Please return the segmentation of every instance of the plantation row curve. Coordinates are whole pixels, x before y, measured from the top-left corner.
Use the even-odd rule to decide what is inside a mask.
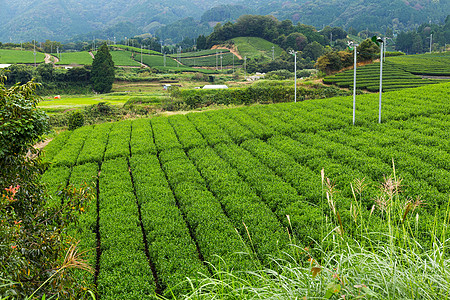
[[[54,194],[48,205],[62,205],[56,192],[58,185],[90,183],[97,191],[97,196],[71,228],[71,234],[81,242],[80,247],[88,252],[88,261],[98,269],[92,276],[79,271],[79,279],[96,286],[101,299],[154,299],[156,294],[168,296],[185,294],[190,288],[185,279],[211,272],[211,265],[242,270],[254,270],[271,264],[270,256],[282,256],[290,251],[289,244],[294,236],[301,245],[310,246],[339,224],[323,193],[321,170],[336,184],[335,202],[344,234],[358,236],[351,207],[353,196],[350,183],[363,178],[368,186],[362,196],[362,217],[369,219],[375,228],[386,226],[383,213],[373,202],[379,193],[378,183],[391,173],[394,160],[397,175],[403,178],[403,196],[412,200],[419,196],[428,204],[418,212],[420,220],[415,229],[427,248],[425,233],[435,220],[443,217],[450,193],[450,102],[450,83],[445,83],[383,94],[382,124],[378,124],[378,95],[357,96],[356,126],[352,126],[352,97],[345,97],[230,109],[87,126],[62,133],[45,148],[44,160],[52,163],[42,178]]]

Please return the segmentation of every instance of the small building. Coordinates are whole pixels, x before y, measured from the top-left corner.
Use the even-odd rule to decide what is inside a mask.
[[[163,87],[164,90],[169,90],[172,85],[170,84],[164,84]]]
[[[224,85],[206,85],[202,88],[205,89],[228,89],[228,86]]]
[[[0,64],[0,69],[7,68],[12,65],[10,64]]]

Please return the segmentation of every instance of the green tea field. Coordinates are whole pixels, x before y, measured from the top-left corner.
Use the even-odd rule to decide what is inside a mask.
[[[5,49],[0,49],[0,64],[7,64],[24,63],[31,64],[35,62],[34,52],[32,51],[9,50]],[[36,63],[40,63],[44,62],[45,55],[43,53],[37,52],[36,53]]]
[[[392,59],[383,64],[383,91],[397,90],[399,89],[416,87],[429,84],[439,83],[443,80],[437,80],[425,79],[417,75],[412,74],[409,70],[405,70],[397,63],[393,63],[394,56]],[[371,92],[376,92],[379,90],[380,72],[380,63],[374,63],[357,68],[356,81],[356,85],[357,89],[366,89]],[[333,84],[340,87],[349,88],[353,88],[353,69],[330,76],[325,77],[322,81],[326,84]],[[423,65],[417,67],[416,71],[427,73],[426,69],[425,69]],[[405,57],[403,56],[395,57],[395,59]]]
[[[446,76],[450,76],[450,52],[445,52],[441,53],[429,53],[417,55],[410,55],[404,56],[390,57],[386,58],[386,61],[401,69],[414,74],[423,75]]]
[[[95,286],[100,299],[157,299],[157,295],[169,298],[181,298],[192,289],[186,278],[196,278],[203,274],[212,274],[215,268],[240,271],[250,271],[267,267],[278,268],[269,257],[284,257],[293,255],[291,244],[293,239],[305,248],[314,248],[314,241],[322,241],[328,233],[360,239],[362,229],[356,225],[359,218],[368,220],[371,231],[382,232],[390,230],[385,204],[380,197],[380,183],[393,173],[401,179],[402,201],[421,199],[427,204],[413,213],[403,215],[394,221],[412,230],[424,249],[430,247],[429,229],[445,218],[450,192],[450,82],[384,93],[382,107],[382,123],[378,124],[378,94],[367,94],[356,97],[356,125],[352,126],[352,97],[341,97],[280,104],[260,105],[124,121],[83,127],[59,134],[44,150],[43,159],[51,164],[41,179],[49,186],[52,196],[48,206],[62,205],[56,190],[59,185],[88,183],[96,190],[95,199],[86,207],[77,224],[72,224],[70,234],[78,241],[90,264],[96,268],[95,274],[77,272],[79,280]],[[374,235],[369,243],[389,240],[386,235]],[[377,292],[377,287],[365,282],[350,282],[348,285],[365,284]],[[449,292],[436,289],[435,294],[442,295]],[[328,177],[331,183],[325,184]]]

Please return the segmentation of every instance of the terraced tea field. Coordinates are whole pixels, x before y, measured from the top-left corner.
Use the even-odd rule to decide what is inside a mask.
[[[395,64],[388,61],[383,64],[383,91],[397,90],[399,89],[416,87],[429,84],[433,84],[442,82],[442,80],[435,80],[425,79],[402,69]],[[379,91],[380,69],[380,64],[377,63],[372,64],[357,68],[356,81],[356,85],[357,89],[366,89],[371,92],[375,92]],[[335,75],[325,77],[322,81],[326,84],[333,84],[345,88],[353,88],[353,70],[354,69],[342,72]]]
[[[352,126],[352,97],[344,97],[212,111],[88,126],[62,133],[45,148],[44,159],[52,164],[42,177],[54,194],[48,205],[61,205],[55,191],[58,185],[90,183],[97,189],[97,196],[71,230],[72,235],[81,241],[80,247],[88,252],[88,261],[98,269],[95,275],[79,273],[79,278],[96,284],[101,299],[155,299],[157,294],[166,296],[181,295],[190,289],[185,277],[195,278],[200,273],[207,274],[213,270],[206,260],[217,266],[239,270],[254,270],[271,264],[270,255],[280,256],[291,251],[288,245],[292,236],[309,248],[312,239],[319,240],[334,228],[338,217],[344,234],[357,237],[359,229],[354,224],[352,181],[362,178],[367,186],[361,197],[361,218],[369,219],[374,231],[386,227],[385,216],[374,201],[379,194],[378,183],[392,173],[392,158],[395,163],[397,176],[402,177],[403,199],[415,199],[419,196],[428,204],[420,210],[420,222],[413,226],[424,248],[429,246],[426,232],[435,221],[443,219],[450,192],[450,83],[384,93],[383,98],[383,124],[378,124],[378,94],[357,96],[356,126]],[[334,183],[335,194],[332,208],[324,193],[321,177],[321,169]],[[407,216],[407,222],[414,222],[415,216]]]
[[[417,55],[412,55],[392,57],[387,57],[386,61],[401,69],[413,74],[422,75],[445,76],[450,76],[450,52],[445,52],[443,53],[429,53]]]

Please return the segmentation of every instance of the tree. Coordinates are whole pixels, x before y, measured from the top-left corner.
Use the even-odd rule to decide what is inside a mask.
[[[358,60],[361,61],[370,61],[376,58],[381,48],[374,43],[373,43],[371,39],[366,39],[360,44],[358,48],[357,48],[359,53],[358,56]]]
[[[317,58],[324,54],[325,50],[323,46],[317,42],[315,41],[311,43],[307,45],[306,45],[303,51],[302,56],[305,58],[309,58],[313,60],[317,60]]]
[[[104,43],[97,52],[95,56],[92,64],[91,79],[93,86],[94,91],[101,93],[107,93],[111,91],[115,76],[114,75],[114,64],[113,60],[106,43]]]
[[[204,35],[200,35],[199,37],[198,35],[197,42],[197,49],[201,50],[206,49],[207,49],[207,41],[205,36]]]
[[[291,48],[296,51],[302,51],[307,44],[308,44],[308,40],[306,36],[301,33],[295,32],[288,35],[283,43],[283,48],[286,49]]]

